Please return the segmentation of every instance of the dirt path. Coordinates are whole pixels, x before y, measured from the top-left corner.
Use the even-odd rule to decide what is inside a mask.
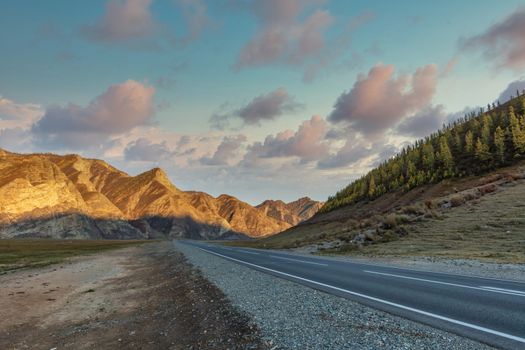
[[[0,349],[181,349],[266,349],[265,344],[261,341],[258,330],[247,317],[232,307],[221,291],[208,282],[189,264],[179,252],[173,250],[170,242],[123,249],[93,256],[73,259],[67,263],[40,269],[22,271],[0,276]]]

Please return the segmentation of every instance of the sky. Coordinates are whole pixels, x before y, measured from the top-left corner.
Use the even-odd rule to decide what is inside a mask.
[[[304,196],[323,200],[409,144],[470,111],[500,99],[505,100],[517,90],[525,89],[525,8],[521,1],[466,0],[462,1],[258,0],[148,0],[34,1],[3,0],[0,15],[0,148],[20,153],[47,152],[62,154],[75,153],[104,160],[134,176],[153,167],[162,167],[176,186],[184,190],[201,190],[216,196],[226,192],[254,205],[271,198],[291,201]]]

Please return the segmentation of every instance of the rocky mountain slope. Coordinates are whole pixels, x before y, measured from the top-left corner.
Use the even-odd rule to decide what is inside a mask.
[[[0,238],[15,237],[94,238],[132,238],[187,237],[205,239],[269,236],[293,226],[291,222],[280,220],[232,196],[222,195],[216,198],[202,192],[182,191],[172,184],[165,173],[159,167],[132,177],[100,160],[83,158],[77,155],[32,154],[22,155],[0,150]],[[298,206],[297,213],[302,212]],[[304,212],[311,210],[305,207]]]
[[[267,215],[278,220],[286,222],[293,226],[312,217],[323,206],[323,202],[315,201],[307,197],[303,197],[295,201],[287,203],[280,200],[267,200],[255,207]]]

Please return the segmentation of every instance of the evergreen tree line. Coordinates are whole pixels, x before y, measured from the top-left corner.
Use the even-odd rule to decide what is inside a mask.
[[[492,169],[511,164],[525,157],[525,92],[520,96],[519,91],[516,97],[503,105],[497,104],[488,105],[486,111],[482,109],[478,112],[473,112],[454,122],[444,126],[436,132],[403,149],[399,154],[383,163],[329,198],[321,210],[325,212],[363,200],[372,200],[384,194],[397,191],[406,191],[422,185],[439,182],[444,179],[478,175]]]

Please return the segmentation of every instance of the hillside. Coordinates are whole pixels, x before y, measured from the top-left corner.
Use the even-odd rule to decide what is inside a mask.
[[[159,167],[132,177],[100,160],[83,158],[77,155],[32,154],[22,155],[0,150],[0,237],[109,238],[121,239],[127,238],[186,237],[202,239],[233,238],[245,236],[258,237],[271,235],[291,227],[290,223],[268,216],[262,211],[232,196],[222,195],[216,198],[202,192],[182,191],[172,184],[165,173]]]
[[[483,174],[491,170],[514,164],[525,157],[525,96],[518,96],[503,105],[488,104],[486,113],[482,109],[477,113],[471,113],[412,145],[405,148],[394,157],[386,161],[329,198],[321,211],[326,212],[365,200],[372,200],[385,194],[400,191],[406,191],[423,185],[437,183],[444,179],[453,179]]]
[[[525,215],[523,211],[525,191],[525,100],[522,95],[501,106],[490,106],[489,111],[469,115],[405,149],[396,156],[385,162],[331,197],[319,212],[310,219],[280,234],[247,245],[271,248],[298,248],[327,253],[460,257],[525,263]]]
[[[267,200],[255,207],[267,215],[280,221],[284,221],[294,226],[316,214],[323,205],[323,202],[314,201],[306,196],[295,201],[287,203],[280,200]]]

